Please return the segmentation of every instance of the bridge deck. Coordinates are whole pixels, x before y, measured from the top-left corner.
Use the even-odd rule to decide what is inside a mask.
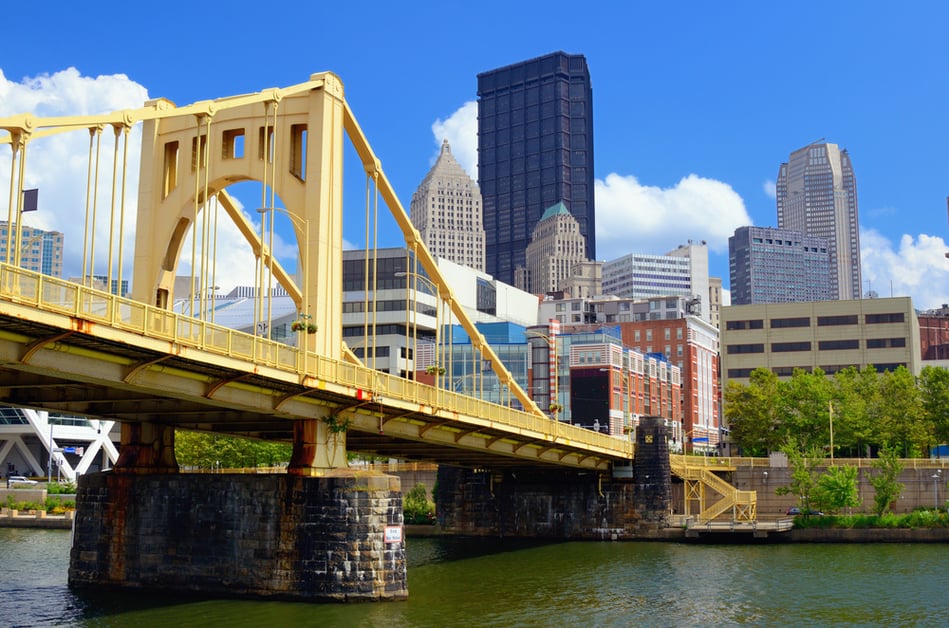
[[[634,450],[631,442],[323,356],[301,352],[296,348],[8,265],[0,264],[0,402],[121,421],[158,423],[188,429],[218,432],[277,441],[291,441],[293,419],[335,416],[348,422],[348,447],[351,451],[474,467],[548,464],[607,470],[613,460],[630,460]]]

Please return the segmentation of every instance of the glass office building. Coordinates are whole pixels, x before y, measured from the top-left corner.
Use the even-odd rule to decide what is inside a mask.
[[[860,299],[862,286],[856,181],[849,153],[835,144],[816,142],[791,153],[789,161],[781,164],[776,184],[776,195],[778,227],[797,231],[826,240],[831,262],[831,299],[845,300]]]
[[[483,218],[486,235],[485,270],[499,280],[509,284],[514,284],[515,269],[526,265],[525,253],[533,231],[546,209],[562,201],[577,221],[586,240],[586,256],[595,260],[594,172],[592,90],[587,63],[583,56],[557,52],[548,55],[478,74],[478,122],[479,184],[483,200]]]

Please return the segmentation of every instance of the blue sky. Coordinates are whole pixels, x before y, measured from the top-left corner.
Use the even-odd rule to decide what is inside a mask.
[[[739,225],[776,226],[773,184],[780,164],[795,149],[822,138],[850,151],[857,177],[865,286],[883,295],[911,295],[917,309],[949,303],[949,261],[945,260],[949,185],[949,80],[949,4],[941,2],[744,2],[500,3],[309,3],[292,11],[283,4],[211,1],[200,5],[165,3],[157,10],[133,3],[100,3],[49,10],[24,2],[6,8],[5,55],[0,56],[0,116],[27,111],[55,115],[131,107],[144,98],[165,97],[179,104],[301,83],[315,72],[330,70],[341,76],[349,102],[405,207],[431,165],[444,136],[460,161],[475,175],[477,73],[558,50],[586,55],[593,83],[599,259],[610,259],[631,252],[663,253],[690,239],[709,242],[711,271],[728,285],[727,238]],[[43,188],[51,208],[47,225],[69,233],[65,212]]]

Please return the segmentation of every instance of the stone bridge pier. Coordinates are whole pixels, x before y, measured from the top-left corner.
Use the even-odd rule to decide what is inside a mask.
[[[160,426],[123,426],[123,439],[136,454],[110,472],[85,475],[79,479],[73,544],[70,557],[69,584],[75,587],[107,586],[194,592],[212,595],[291,599],[306,601],[361,601],[399,599],[407,596],[401,491],[398,477],[346,469],[307,469],[301,473],[275,474],[179,474],[173,458],[173,429]]]
[[[441,466],[437,475],[436,510],[438,522],[447,533],[483,536],[563,539],[610,540],[661,538],[671,509],[671,479],[663,418],[643,417],[637,432],[636,458],[633,465],[615,473],[550,467],[508,468],[501,470],[472,470]]]

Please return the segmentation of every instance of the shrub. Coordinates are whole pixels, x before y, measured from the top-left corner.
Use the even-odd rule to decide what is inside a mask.
[[[405,523],[410,524],[433,524],[435,521],[435,504],[431,501],[427,499],[427,490],[424,484],[420,483],[403,495],[403,515]]]
[[[76,490],[76,486],[74,482],[55,482],[47,484],[47,495],[70,494],[75,494]]]
[[[48,496],[45,503],[45,510],[50,514],[64,514],[66,511],[75,510],[75,502],[71,500],[61,500],[54,497]]]

